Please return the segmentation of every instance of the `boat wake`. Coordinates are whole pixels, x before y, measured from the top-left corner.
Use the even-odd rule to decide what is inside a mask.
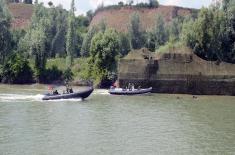
[[[0,94],[0,102],[26,102],[37,101],[41,101],[43,96],[44,95],[39,94],[35,95],[31,95],[19,94]]]
[[[73,99],[63,99],[49,100],[43,102],[75,102],[80,101],[78,102],[83,101],[81,98],[73,98],[75,99],[71,98]]]
[[[46,102],[42,100],[42,99],[44,96],[45,95],[39,94],[35,95],[31,95],[15,94],[0,94],[0,102],[31,102],[35,101],[42,102]],[[83,100],[79,98],[77,99],[63,99],[53,100],[45,101],[48,102],[70,102],[81,101]]]
[[[96,89],[93,93],[93,94],[98,95],[109,95],[108,90],[102,89]]]

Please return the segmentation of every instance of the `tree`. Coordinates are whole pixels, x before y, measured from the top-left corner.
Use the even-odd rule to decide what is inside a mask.
[[[69,13],[68,22],[68,29],[66,39],[66,50],[67,54],[66,61],[67,66],[69,67],[71,66],[73,62],[73,58],[75,51],[75,45],[76,39],[74,34],[75,34],[75,5],[74,0],[72,0],[71,4],[71,8]]]
[[[48,4],[51,8],[53,6],[53,2],[49,1]]]
[[[168,37],[168,38],[174,42],[179,40],[180,35],[182,30],[183,21],[184,20],[178,17],[176,18],[174,18],[170,23],[168,27],[169,28]]]
[[[104,33],[100,32],[95,35],[92,40],[90,50],[90,62],[89,60],[90,75],[96,82],[97,83],[103,82],[110,79],[109,77],[112,73],[116,71],[116,62],[117,62],[116,58],[119,53],[120,46],[117,32],[112,29],[107,29]]]
[[[122,33],[118,36],[120,36],[120,55],[123,57],[127,55],[131,49],[131,46],[129,38],[127,34]]]
[[[155,47],[156,37],[155,36],[152,32],[148,32],[147,35],[146,47],[147,47],[149,51],[154,52],[155,52]]]
[[[222,33],[223,31],[222,42],[222,47],[224,52],[222,52],[227,54],[224,54],[224,57],[225,61],[235,63],[235,1],[233,0],[223,0],[222,3],[222,11],[225,15],[225,20],[223,23],[223,28]]]
[[[83,41],[81,51],[81,56],[86,57],[88,57],[90,53],[91,39],[92,41],[93,36],[97,33],[97,29],[96,28],[92,26],[88,31]]]
[[[3,71],[1,77],[2,75],[2,82],[5,83],[21,84],[30,83],[33,81],[33,73],[31,68],[30,68],[28,60],[26,59],[22,56],[16,53],[14,53],[8,58],[6,63],[5,63],[3,67]]]
[[[8,10],[7,6],[5,2],[5,0],[0,0],[0,64],[2,64],[4,63],[6,58],[9,54],[11,50],[11,41],[12,39],[10,29],[11,16]]]
[[[133,49],[141,49],[139,48],[143,47],[144,43],[143,35],[141,31],[141,28],[139,16],[137,13],[135,13],[131,16],[130,23],[129,32],[131,43]]]
[[[43,78],[43,73],[45,70],[46,65],[47,55],[45,48],[46,36],[44,31],[42,27],[38,27],[38,28],[33,30],[31,33],[31,43],[30,48],[31,54],[34,58],[34,65],[36,72],[36,74],[37,82],[41,82]]]
[[[228,62],[235,63],[235,57],[234,46],[235,38],[234,23],[235,5],[234,1],[223,0],[222,7],[218,3],[207,8],[203,8],[200,12],[198,18],[195,22],[191,21],[188,23],[184,23],[182,37],[184,41],[188,46],[192,48],[195,53],[200,57],[204,59],[209,60],[223,61]]]
[[[119,3],[118,1],[118,5],[122,7],[123,5],[124,7],[124,4],[121,0]]]
[[[134,2],[133,0],[127,0],[127,4],[130,6],[132,6]]]
[[[149,7],[151,8],[155,8],[159,6],[159,2],[156,0],[149,0]]]
[[[51,33],[52,34],[47,36],[51,36],[48,42],[50,46],[50,57],[61,56],[65,56],[66,54],[66,44],[64,40],[66,40],[66,37],[67,23],[63,21],[66,21],[68,16],[67,14],[62,7],[63,6],[58,6],[50,10],[50,20],[53,21],[49,27],[51,27],[49,33]]]
[[[32,4],[32,0],[24,0],[24,3],[28,4]]]
[[[19,3],[21,1],[17,0],[6,0],[6,3]]]
[[[163,17],[161,15],[157,15],[155,27],[154,31],[155,39],[155,45],[156,49],[163,45],[164,45],[167,40],[167,37],[165,27],[165,23]]]
[[[188,18],[184,20],[182,27],[182,33],[180,35],[180,40],[187,46],[193,49],[194,46],[196,41],[195,33],[193,32],[195,32],[194,23],[193,19],[189,18]]]
[[[88,18],[88,19],[90,23],[93,17],[93,12],[94,11],[91,10],[87,11],[86,15]]]

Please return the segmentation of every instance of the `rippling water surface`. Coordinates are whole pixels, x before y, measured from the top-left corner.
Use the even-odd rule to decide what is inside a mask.
[[[140,96],[110,96],[106,90],[96,90],[87,100],[83,101],[79,99],[50,101],[41,101],[42,95],[48,87],[43,85],[17,86],[0,85],[0,154],[7,155],[79,155],[92,155],[96,154],[105,155],[139,155],[164,154],[175,155],[222,154],[229,155],[235,154],[235,97],[215,96],[198,96],[194,98],[190,95],[177,95],[155,94]]]

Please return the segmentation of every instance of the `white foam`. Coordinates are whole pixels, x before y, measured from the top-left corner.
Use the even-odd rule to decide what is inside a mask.
[[[31,95],[17,94],[0,94],[0,101],[5,102],[12,102],[27,101],[41,101],[43,96],[44,95],[39,94],[35,95]]]
[[[80,98],[74,99],[76,98],[72,99],[74,98],[70,99],[61,99],[51,100],[47,100],[47,102],[78,102],[76,101],[80,102],[83,100]]]
[[[94,91],[93,94],[104,95],[109,95],[108,90],[102,89],[98,89]]]

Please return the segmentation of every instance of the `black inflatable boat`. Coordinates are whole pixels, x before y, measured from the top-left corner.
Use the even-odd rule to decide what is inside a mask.
[[[60,94],[54,95],[56,94],[45,94],[43,98],[41,99],[44,100],[51,100],[66,99],[70,99],[79,98],[84,99],[90,96],[90,95],[93,91],[94,90],[93,87],[88,88],[90,89],[85,90],[72,93]]]
[[[113,88],[112,90],[112,87],[109,91],[110,94],[115,95],[134,95],[143,94],[150,93],[152,91],[152,87],[144,89],[132,89],[134,90],[119,88]]]

